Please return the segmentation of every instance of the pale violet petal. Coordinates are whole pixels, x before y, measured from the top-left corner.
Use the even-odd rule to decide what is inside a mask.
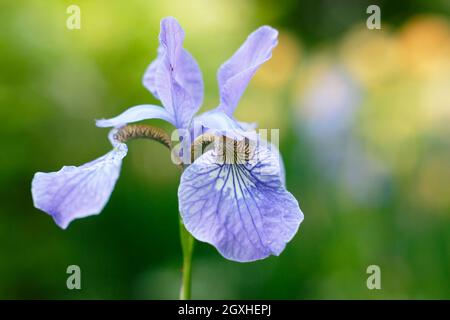
[[[280,153],[278,148],[273,144],[271,144],[272,151],[276,154],[279,160],[280,172],[280,177],[283,184],[283,186],[287,187],[286,186],[286,178],[285,167],[283,159],[281,153]]]
[[[271,255],[279,255],[296,233],[303,217],[297,201],[285,188],[280,176],[279,156],[260,145],[251,160],[245,163],[235,164],[224,164],[219,162],[214,150],[209,151],[201,156],[183,172],[178,192],[179,207],[183,222],[189,232],[198,240],[212,244],[225,258],[236,261],[245,262],[263,259]]]
[[[119,115],[113,118],[96,120],[96,125],[99,127],[116,127],[121,126],[126,124],[140,121],[148,119],[161,119],[166,121],[174,125],[174,120],[171,114],[165,109],[159,106],[151,105],[139,105],[130,108],[125,111]]]
[[[115,148],[105,155],[93,161],[78,167],[72,166],[64,166],[60,171],[48,173],[38,172],[35,174],[32,182],[32,194],[34,206],[52,216],[58,226],[64,229],[75,219],[97,214],[101,212],[109,199],[120,173],[122,160],[127,153],[127,148],[125,144],[117,144]]]
[[[161,29],[159,37],[160,45],[158,51],[158,57],[150,64],[145,73],[143,79],[144,86],[150,90],[161,101],[163,105],[173,117],[175,124],[178,128],[187,128],[193,116],[201,106],[203,99],[203,81],[201,72],[195,59],[183,48],[184,34],[183,30],[175,18],[169,17],[161,20]]]
[[[227,115],[231,116],[248,84],[255,73],[262,64],[271,58],[272,50],[277,44],[278,31],[268,26],[263,26],[252,33],[238,50],[234,54],[234,55],[219,68],[217,77],[218,79],[221,101],[219,108],[221,108]]]
[[[256,122],[249,123],[247,122],[237,121],[237,122],[242,129],[246,131],[253,131],[257,129],[258,125]]]
[[[143,85],[153,94],[156,99],[160,99],[157,91],[156,82],[156,75],[157,69],[159,65],[161,62],[161,56],[163,51],[161,47],[158,48],[158,53],[157,58],[150,63],[145,72],[142,81]]]
[[[278,147],[274,144],[268,141],[261,138],[258,141],[260,145],[264,147],[269,149],[269,151],[273,153],[274,157],[278,158],[280,171],[280,178],[284,187],[286,187],[286,182],[285,167],[283,159]]]
[[[256,131],[253,130],[249,131],[248,127],[243,127],[242,124],[226,114],[222,111],[217,109],[213,109],[215,110],[208,111],[194,118],[193,122],[194,132],[202,134],[208,132],[218,135],[223,135],[229,137],[233,139],[240,140],[244,138],[248,138],[254,140],[257,138]],[[201,130],[196,129],[201,127]],[[194,139],[196,136],[194,134]]]

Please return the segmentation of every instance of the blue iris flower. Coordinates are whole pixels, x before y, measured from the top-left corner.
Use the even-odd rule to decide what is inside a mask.
[[[127,153],[126,139],[120,139],[121,130],[126,124],[148,119],[162,119],[172,124],[179,131],[184,130],[192,134],[183,142],[191,144],[207,132],[218,138],[210,149],[199,156],[191,163],[185,161],[178,191],[179,207],[182,220],[187,230],[198,240],[212,244],[227,259],[243,262],[252,261],[279,254],[296,233],[303,217],[297,201],[286,189],[282,160],[276,147],[256,136],[247,134],[253,125],[236,121],[233,113],[247,85],[259,67],[270,58],[277,41],[278,31],[265,25],[252,33],[230,59],[221,66],[217,74],[220,91],[220,103],[218,107],[195,117],[203,101],[203,82],[201,72],[195,60],[183,47],[184,31],[174,18],[169,17],[162,20],[157,58],[148,66],[143,78],[143,84],[164,106],[141,105],[130,108],[116,117],[97,121],[98,127],[112,127],[109,136],[113,149],[104,156],[78,167],[65,165],[59,172],[36,173],[32,182],[32,194],[35,207],[51,215],[57,224],[64,229],[75,219],[100,213],[109,199],[120,173],[122,161]],[[235,153],[230,155],[226,149],[230,144]]]

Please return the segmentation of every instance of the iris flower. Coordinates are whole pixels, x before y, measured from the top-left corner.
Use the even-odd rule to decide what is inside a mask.
[[[278,31],[265,25],[252,33],[230,59],[221,66],[217,74],[220,92],[220,104],[214,109],[195,117],[203,101],[203,80],[197,61],[183,48],[184,32],[175,18],[169,17],[162,19],[157,57],[148,67],[143,78],[143,84],[164,106],[140,105],[131,108],[114,118],[97,120],[97,127],[112,127],[109,136],[113,149],[104,156],[78,167],[65,166],[58,172],[36,173],[32,182],[32,194],[35,207],[44,211],[53,217],[57,225],[64,229],[75,219],[100,213],[109,199],[120,173],[122,161],[127,153],[126,140],[138,137],[150,137],[171,146],[165,133],[155,128],[127,124],[147,119],[162,119],[170,123],[179,131],[185,130],[191,135],[183,140],[190,145],[211,141],[211,136],[217,138],[211,147],[192,162],[185,161],[178,191],[179,207],[183,226],[198,240],[212,244],[227,259],[242,262],[252,261],[280,254],[297,231],[303,217],[297,201],[285,188],[283,165],[278,150],[271,144],[249,133],[253,125],[237,121],[232,115],[247,85],[259,67],[270,58],[277,41]],[[225,148],[231,145],[237,153],[231,156]],[[176,155],[185,156],[190,153],[183,149]]]

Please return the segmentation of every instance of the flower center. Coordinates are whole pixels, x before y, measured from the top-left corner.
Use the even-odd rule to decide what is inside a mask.
[[[204,152],[206,147],[212,143],[213,143],[213,151],[218,163],[223,164],[243,164],[251,160],[255,153],[256,142],[247,138],[243,138],[242,140],[236,140],[226,136],[209,134],[205,134],[198,137],[191,146],[191,157],[192,161],[198,158]]]

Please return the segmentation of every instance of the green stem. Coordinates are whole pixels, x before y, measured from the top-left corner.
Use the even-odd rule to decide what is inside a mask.
[[[180,300],[187,300],[191,299],[191,288],[192,258],[194,239],[192,235],[187,231],[181,219],[180,220],[180,237],[183,256],[182,277],[182,283],[180,293]]]

